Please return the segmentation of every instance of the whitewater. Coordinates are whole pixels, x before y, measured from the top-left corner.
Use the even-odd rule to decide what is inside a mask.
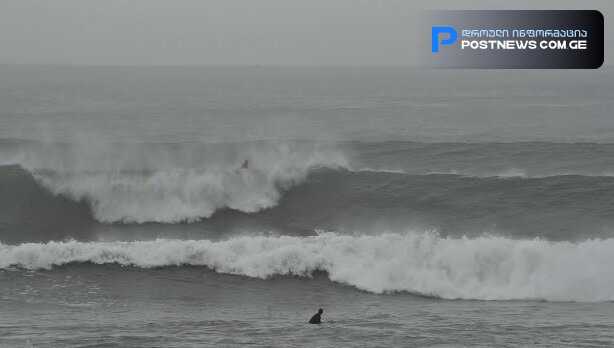
[[[105,223],[123,222],[128,223],[162,222],[166,223],[193,222],[209,217],[218,210],[228,208],[251,214],[275,206],[285,190],[304,181],[310,172],[319,168],[348,168],[348,161],[342,152],[331,146],[325,147],[310,143],[305,144],[281,142],[255,144],[190,146],[172,144],[147,147],[121,144],[106,144],[94,149],[76,144],[67,145],[63,144],[45,143],[33,150],[19,147],[14,153],[4,155],[0,170],[9,166],[17,166],[31,175],[37,183],[54,195],[66,197],[76,202],[84,201],[88,203],[96,220]],[[242,168],[238,165],[246,158],[252,164],[247,168]],[[240,147],[244,149],[239,155],[234,147]]]
[[[331,232],[324,232],[312,237],[270,236],[244,236],[216,242],[205,240],[165,240],[122,242],[82,242],[74,241],[39,243],[26,243],[19,245],[0,245],[0,268],[48,269],[72,263],[115,264],[145,268],[173,266],[203,266],[219,272],[265,279],[278,275],[309,276],[318,271],[326,272],[330,280],[375,293],[405,292],[448,299],[582,301],[580,302],[614,301],[614,269],[610,266],[614,261],[614,239],[585,241],[580,243],[550,242],[538,239],[528,240],[513,240],[500,237],[486,236],[479,238],[442,238],[434,233],[385,234],[366,236],[339,235]]]

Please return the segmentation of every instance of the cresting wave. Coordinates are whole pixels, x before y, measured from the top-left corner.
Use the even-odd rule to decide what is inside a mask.
[[[555,226],[552,231],[566,231],[565,226],[574,227],[568,232],[585,232],[591,229],[587,222],[594,222],[595,231],[607,227],[613,212],[610,202],[614,199],[614,177],[561,176],[534,178],[467,177],[447,174],[413,175],[402,173],[355,171],[344,168],[343,162],[328,158],[309,162],[291,161],[264,169],[255,166],[248,169],[195,169],[181,168],[153,171],[81,172],[27,171],[18,166],[0,166],[0,201],[8,210],[0,211],[0,217],[11,223],[30,228],[30,221],[41,221],[40,228],[45,229],[44,221],[70,222],[95,220],[102,223],[190,222],[207,218],[220,209],[228,208],[245,213],[259,213],[266,209],[269,222],[281,221],[310,230],[323,224],[332,212],[371,219],[392,219],[412,213],[414,217],[447,224],[458,230],[459,224],[471,218],[483,220],[485,225],[500,222],[527,232]],[[551,225],[538,225],[541,221]],[[529,236],[546,236],[538,233]]]
[[[101,222],[134,222],[138,223],[151,222],[174,223],[184,221],[190,222],[209,217],[218,209],[229,208],[248,213],[256,212],[276,205],[283,190],[303,180],[309,168],[286,168],[269,171],[256,169],[218,170],[205,171],[179,168],[174,170],[145,173],[99,173],[59,174],[33,173],[39,183],[54,194],[68,197],[75,201],[85,201],[89,203],[94,217]]]
[[[323,168],[345,168],[348,164],[344,156],[333,148],[321,149],[314,145],[280,144],[252,144],[251,148],[235,148],[228,146],[179,146],[169,151],[169,146],[133,149],[116,145],[109,148],[95,149],[92,153],[73,147],[61,147],[20,153],[0,167],[0,176],[12,165],[24,170],[33,177],[36,183],[52,194],[88,204],[95,220],[106,223],[122,222],[129,223],[162,222],[166,223],[191,222],[210,217],[215,211],[225,208],[251,213],[275,206],[285,190],[303,181],[312,169]],[[246,159],[250,160],[248,168],[240,168],[241,163]]]
[[[374,293],[382,293],[402,291],[447,299],[503,300],[526,299],[557,301],[614,301],[614,239],[590,240],[578,243],[538,240],[515,240],[491,236],[476,238],[443,238],[433,233],[388,234],[351,236],[325,232],[313,237],[269,236],[244,236],[216,242],[205,240],[164,240],[125,242],[79,242],[75,241],[0,245],[0,268],[19,267],[29,269],[46,269],[70,263],[117,264],[144,268],[187,265],[207,267],[218,272],[265,279],[277,275],[309,276],[313,271],[326,271],[331,281],[353,286]]]
[[[367,221],[386,220],[393,225],[408,226],[402,216],[409,216],[419,227],[451,230],[462,234],[497,229],[526,237],[541,236],[558,240],[596,230],[592,237],[610,229],[614,196],[614,178],[607,175],[595,175],[606,169],[597,164],[606,162],[614,152],[614,147],[580,146],[603,156],[594,161],[587,173],[555,163],[546,164],[545,158],[585,158],[586,153],[552,144],[543,144],[546,150],[536,158],[530,157],[520,169],[501,172],[488,166],[500,152],[512,158],[528,156],[527,144],[451,144],[386,143],[338,145],[303,142],[215,144],[195,143],[102,143],[82,141],[63,143],[25,143],[17,141],[0,143],[0,220],[16,236],[23,235],[22,229],[32,230],[32,222],[43,232],[51,222],[60,230],[77,229],[90,223],[173,223],[206,220],[218,211],[228,209],[251,214],[263,213],[266,228],[287,231],[290,225],[297,230],[309,231],[316,227],[332,229],[354,223],[357,217]],[[246,158],[250,161],[248,170],[239,167]],[[229,227],[236,215],[232,215],[222,224]],[[384,170],[394,163],[401,165],[398,170]],[[542,163],[539,170],[528,170],[536,163]],[[460,229],[462,222],[471,222],[467,229]],[[448,165],[461,168],[457,171],[446,170]],[[501,151],[492,153],[491,146]],[[356,227],[365,221],[356,221]]]

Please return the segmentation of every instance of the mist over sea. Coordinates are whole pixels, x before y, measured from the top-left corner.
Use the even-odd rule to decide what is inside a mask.
[[[614,71],[439,71],[402,68],[228,68],[0,66],[0,346],[132,347],[273,346],[371,347],[382,346],[490,347],[495,346],[599,347],[614,344],[614,83]],[[305,325],[319,307],[324,308],[323,326]]]

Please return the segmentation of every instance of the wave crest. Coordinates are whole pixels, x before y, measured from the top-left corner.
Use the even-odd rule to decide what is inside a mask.
[[[35,173],[34,177],[46,188],[55,194],[59,194],[77,201],[85,200],[90,204],[95,218],[102,222],[161,222],[170,223],[184,221],[190,222],[209,217],[217,210],[225,207],[251,213],[274,206],[281,195],[280,190],[302,180],[305,172],[299,172],[293,175],[281,176],[259,170],[213,171],[199,171],[192,169],[176,169],[171,171],[148,173],[89,173],[61,175],[50,175]]]
[[[148,268],[153,267],[190,265],[207,267],[219,272],[265,279],[275,275],[292,275],[307,276],[316,271],[326,271],[331,280],[375,293],[404,291],[447,299],[509,300],[518,299],[531,299],[557,301],[614,301],[614,269],[610,266],[614,261],[614,239],[590,240],[578,243],[538,240],[514,240],[501,237],[486,236],[478,238],[444,238],[432,233],[419,233],[349,236],[327,232],[313,237],[269,236],[244,236],[221,241],[195,240],[165,240],[126,242],[79,242],[75,241],[0,245],[0,268],[15,266],[30,269],[50,268],[57,265],[86,262],[97,264],[116,263],[122,265]]]
[[[161,155],[162,150],[138,151],[131,155],[125,155],[128,159],[114,160],[112,154],[122,154],[116,150],[96,155],[101,160],[95,161],[84,155],[72,156],[50,166],[41,159],[29,153],[15,163],[29,171],[40,185],[53,194],[88,203],[95,219],[107,223],[119,222],[130,223],[160,222],[164,223],[191,222],[210,217],[216,210],[228,208],[251,213],[275,206],[285,190],[305,180],[309,172],[317,168],[344,168],[348,165],[344,155],[335,149],[293,144],[260,144],[252,148],[241,149],[243,156],[220,145],[199,156],[196,148],[184,150],[181,156]],[[238,166],[245,159],[250,159],[250,167],[245,169]],[[145,160],[139,157],[150,154],[151,160]]]

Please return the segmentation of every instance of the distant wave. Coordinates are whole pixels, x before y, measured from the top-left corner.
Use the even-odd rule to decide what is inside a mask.
[[[529,174],[524,170],[516,168],[511,168],[498,171],[481,171],[461,170],[431,171],[427,171],[423,173],[417,173],[401,169],[387,168],[382,168],[363,167],[359,168],[349,168],[351,171],[358,172],[389,173],[394,174],[422,175],[452,175],[470,178],[514,178],[535,179],[568,176],[595,177],[614,177],[614,171],[591,172],[589,173],[570,171],[558,171],[550,173]]]
[[[119,148],[96,150],[90,157],[86,152],[63,145],[45,152],[28,152],[20,153],[0,166],[0,179],[7,185],[33,186],[30,176],[42,187],[53,195],[88,204],[95,220],[106,223],[121,222],[131,223],[160,222],[169,223],[190,222],[210,217],[215,211],[225,208],[251,213],[275,206],[285,190],[303,181],[312,170],[319,168],[347,168],[347,161],[340,152],[328,148],[323,150],[312,146],[299,146],[295,144],[259,144],[242,150],[243,154],[237,154],[238,149],[211,145],[206,152],[201,148],[180,148],[174,152],[165,147],[146,149],[138,148],[132,152],[129,147],[123,151]],[[239,168],[244,159],[252,160],[248,168]],[[5,200],[11,197],[0,197]]]
[[[0,244],[0,268],[18,267],[28,269],[46,269],[71,263],[115,264],[145,268],[182,265],[203,266],[218,272],[265,279],[277,275],[309,276],[315,271],[326,271],[330,280],[374,293],[405,292],[448,299],[506,300],[523,299],[558,301],[614,301],[614,239],[592,240],[576,243],[538,240],[517,240],[491,236],[476,238],[442,238],[432,233],[417,233],[350,236],[327,232],[311,237],[244,236],[216,242],[205,240],[165,240],[126,242],[82,242],[72,241],[8,245]]]
[[[606,218],[611,215],[611,202],[614,198],[614,177],[556,176],[540,178],[506,177],[470,177],[448,174],[412,175],[400,172],[349,170],[343,160],[333,156],[329,158],[323,157],[306,161],[283,162],[271,168],[254,167],[247,169],[216,169],[208,170],[182,168],[152,171],[103,171],[59,172],[34,170],[30,172],[18,166],[0,166],[0,183],[7,188],[0,201],[15,212],[4,217],[8,221],[20,216],[36,220],[32,214],[59,210],[49,208],[53,206],[63,207],[56,219],[74,219],[76,214],[83,214],[83,205],[95,220],[104,223],[141,223],[152,222],[167,223],[192,222],[208,218],[221,209],[230,209],[246,213],[257,213],[270,208],[277,208],[276,217],[300,212],[303,217],[339,211],[340,206],[347,212],[354,208],[360,210],[423,211],[434,216],[448,216],[453,213],[464,214],[507,214],[511,211],[528,213],[528,205],[543,211],[569,211],[589,217]],[[29,201],[27,205],[16,203],[25,200]],[[462,203],[470,200],[471,206]]]
[[[351,219],[351,215],[384,220],[392,214],[400,215],[410,213],[415,220],[437,226],[469,218],[479,222],[486,228],[521,217],[535,222],[517,228],[535,236],[542,236],[540,221],[551,220],[549,231],[561,231],[567,223],[562,220],[584,221],[582,228],[571,227],[571,232],[609,228],[612,214],[611,202],[614,198],[614,179],[603,165],[614,153],[614,146],[590,144],[566,145],[546,144],[426,144],[407,142],[364,143],[258,142],[212,144],[195,142],[179,143],[110,143],[88,139],[61,143],[0,141],[0,205],[0,222],[17,233],[21,228],[44,230],[51,220],[60,230],[64,221],[115,223],[169,223],[192,222],[208,219],[220,210],[232,210],[248,214],[269,213],[265,220],[274,224],[282,220],[300,230],[309,231],[333,215]],[[239,168],[245,158],[251,161],[248,169]],[[553,158],[561,159],[560,163],[541,164]],[[347,219],[335,223],[347,224]]]
[[[284,189],[302,181],[307,174],[309,168],[285,168],[287,169],[269,171],[257,169],[245,169],[210,171],[202,171],[191,169],[179,169],[146,173],[95,173],[61,174],[35,173],[34,176],[41,185],[57,195],[68,197],[76,201],[85,201],[89,203],[94,217],[100,222],[161,222],[170,223],[184,221],[188,222],[210,217],[217,209],[228,208],[248,213],[256,212],[276,205]]]
[[[481,175],[477,175],[474,173],[461,170],[453,170],[445,172],[431,172],[428,174],[443,174],[456,175],[468,177],[484,177],[513,178],[540,178],[552,176],[568,175],[564,173],[560,173],[556,175],[533,175],[531,176],[527,175],[525,171],[518,169],[511,168],[507,170],[496,172],[489,172],[481,173]]]

